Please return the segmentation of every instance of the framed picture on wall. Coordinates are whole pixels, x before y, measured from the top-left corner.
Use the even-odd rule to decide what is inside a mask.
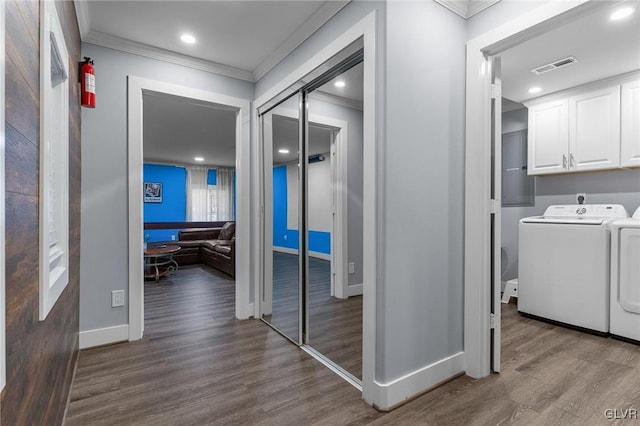
[[[144,182],[144,202],[155,203],[162,203],[162,183],[154,182]]]

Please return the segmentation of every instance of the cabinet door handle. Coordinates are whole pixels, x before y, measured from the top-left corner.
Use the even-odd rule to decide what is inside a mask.
[[[575,159],[573,154],[571,153],[570,155],[569,168],[575,168]]]
[[[567,159],[566,154],[563,154],[563,169],[567,169]]]

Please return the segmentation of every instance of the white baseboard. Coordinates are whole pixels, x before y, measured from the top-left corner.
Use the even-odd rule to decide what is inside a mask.
[[[85,331],[79,333],[79,349],[85,349],[129,340],[129,325],[121,325],[110,327]]]
[[[374,380],[374,386],[376,386],[377,400],[373,402],[376,408],[384,411],[389,410],[410,399],[421,394],[458,375],[464,371],[463,367],[464,361],[464,351],[453,355],[417,370],[387,383],[380,383]]]
[[[236,305],[236,319],[241,320],[245,320],[250,318],[254,316],[255,314],[254,310],[255,308],[254,303],[249,303],[245,305]]]
[[[287,254],[298,255],[299,251],[297,249],[293,249],[284,247],[277,246],[273,246],[273,251]],[[331,256],[332,255],[313,251],[309,251],[309,256],[315,258],[321,259],[322,260],[331,261]]]
[[[350,285],[347,287],[348,291],[348,297],[356,296],[358,295],[362,295],[363,293],[363,284],[359,284],[355,285]]]

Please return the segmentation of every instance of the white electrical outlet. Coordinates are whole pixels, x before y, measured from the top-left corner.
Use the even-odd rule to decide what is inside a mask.
[[[287,235],[284,235],[284,241],[287,241]]]
[[[120,307],[124,306],[124,290],[114,290],[116,291],[112,291],[112,307]]]
[[[176,240],[176,238],[174,234],[171,235],[171,240],[174,241]]]
[[[577,193],[576,196],[576,203],[579,204],[585,204],[586,202],[586,193]]]
[[[348,270],[349,274],[354,274],[355,272],[355,263],[353,262],[349,262],[348,266]]]

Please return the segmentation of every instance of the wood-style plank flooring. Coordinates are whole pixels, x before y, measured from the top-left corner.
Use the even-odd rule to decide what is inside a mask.
[[[478,380],[460,377],[388,413],[378,412],[364,403],[358,391],[260,321],[237,321],[234,317],[234,282],[224,275],[206,266],[180,269],[177,278],[145,285],[146,309],[145,337],[140,341],[81,351],[66,425],[349,425],[486,425],[509,424],[536,425],[635,425],[640,421],[608,421],[604,415],[605,409],[640,409],[640,347],[611,339],[606,339],[525,318],[517,313],[515,305],[503,305],[503,370],[501,374]]]
[[[342,300],[332,297],[330,293],[331,278],[329,261],[313,258],[309,258],[309,327],[308,344],[360,380],[362,376],[362,297],[358,296]],[[298,309],[299,298],[298,281],[298,255],[273,252],[273,303],[272,314],[264,318],[292,339],[297,340],[299,316]]]

